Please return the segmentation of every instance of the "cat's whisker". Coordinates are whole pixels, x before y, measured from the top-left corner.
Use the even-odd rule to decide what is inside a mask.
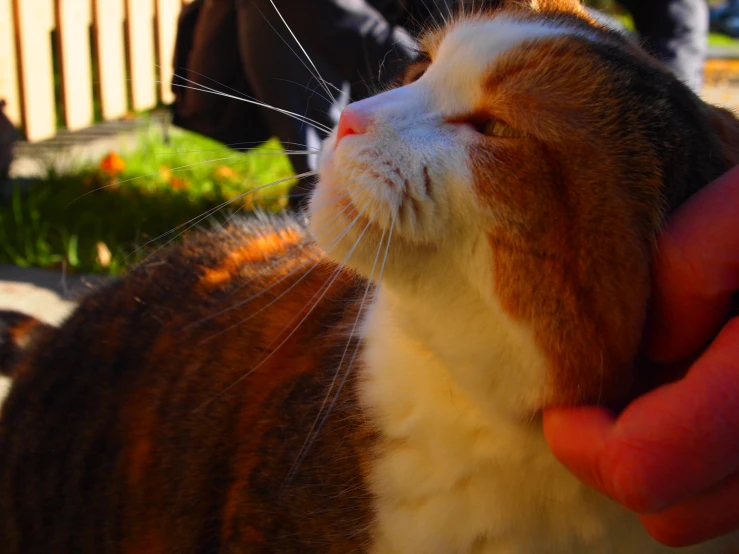
[[[444,13],[441,4],[441,0],[430,0],[431,5],[433,9],[428,8],[433,21],[438,21],[438,17],[443,21],[444,25],[448,25],[449,21]],[[446,4],[447,13],[451,18],[451,13],[449,12],[449,8]]]
[[[218,85],[234,92],[240,95],[244,98],[255,100],[257,99],[250,96],[245,93],[234,88],[224,84],[206,75],[188,68],[182,68],[186,71],[204,78]],[[174,73],[173,75],[177,77],[185,80],[192,83],[204,85],[191,80],[181,75]]]
[[[414,26],[418,29],[422,29],[423,27],[422,23],[415,17],[406,5],[401,3],[401,7],[410,18]],[[429,9],[424,0],[422,0],[421,3],[426,9],[430,13],[431,13]]]
[[[228,205],[250,194],[267,187],[276,185],[286,181],[307,176],[311,176],[317,173],[313,171],[312,171],[280,179],[250,190],[244,192],[208,210],[202,214],[191,219],[177,226],[172,229],[153,238],[137,248],[129,254],[129,257],[148,245],[174,232],[183,227],[187,226],[191,223],[193,224],[186,228],[183,232],[187,230],[204,219],[222,209]]]
[[[276,185],[287,181],[317,174],[314,170],[304,173],[280,179],[244,192],[208,210],[202,214],[183,223],[151,239],[131,252],[126,258],[127,259],[143,248],[156,241],[185,227],[181,232],[161,246],[148,256],[147,259],[179,236],[211,215],[219,211],[230,204],[248,195],[268,187]]]
[[[347,206],[318,229],[326,229],[349,207]],[[333,202],[335,199],[328,199],[323,202],[312,204],[316,208],[322,207]],[[296,245],[288,250],[285,254],[286,256],[302,248],[302,245]],[[301,197],[311,196],[313,194],[311,191],[295,194],[292,196]],[[260,198],[276,198],[283,197],[284,193],[279,195],[267,195],[269,196],[260,195]],[[343,198],[349,195],[352,191],[346,190],[335,198]],[[370,183],[361,187],[353,189],[354,191],[363,189],[373,185]],[[275,259],[275,263],[267,265],[268,269],[274,265],[279,265],[280,261]],[[348,187],[357,181],[351,181],[343,184],[344,187]],[[231,216],[221,226],[222,230],[224,228]]]
[[[300,315],[300,311],[285,327],[285,329],[293,328],[274,349],[272,347],[275,341],[271,341],[264,349],[271,351],[243,375],[230,385],[217,394],[209,400],[201,404],[192,411],[196,412],[216,400],[231,389],[247,378],[271,358],[297,331],[303,323],[320,303],[330,289],[333,284],[342,273],[344,264],[348,261],[366,232],[370,227],[372,223],[369,221],[355,242],[350,249],[342,263],[338,264],[332,276],[311,298],[309,302],[313,301],[312,305],[299,321],[293,327],[293,325]],[[202,342],[206,342],[211,339],[234,328],[236,326],[231,326],[208,338]],[[354,226],[361,216],[359,214],[350,225],[350,228]]]
[[[221,228],[225,227],[233,217],[237,215],[237,214],[243,206],[227,217],[227,218],[221,226]],[[259,195],[260,198],[277,198],[284,197],[284,193],[279,195]],[[300,197],[311,196],[312,195],[312,191],[296,194],[292,195],[294,196]],[[327,199],[326,201],[313,205],[316,207],[321,207],[326,204],[333,202],[333,199]],[[342,198],[349,195],[350,191],[346,190],[335,198]],[[357,181],[351,181],[343,185],[347,187]],[[354,190],[360,190],[371,185],[366,185]],[[330,221],[333,221],[337,217],[333,217]],[[291,250],[287,252],[293,251]]]
[[[273,281],[253,295],[234,304],[225,309],[219,311],[192,323],[183,329],[186,330],[216,318],[241,307],[264,295],[278,285],[289,279],[297,272],[303,269],[308,263],[307,261],[300,264],[286,274]],[[316,267],[320,264],[321,260],[319,259],[295,283],[258,311],[253,313],[238,323],[240,325],[251,319],[256,315],[282,298]],[[265,269],[268,269],[282,263],[292,253],[297,250],[301,250],[303,245],[299,244],[289,250],[279,259],[268,265]],[[341,216],[343,212],[347,210],[349,206],[346,206],[344,209],[337,213],[335,217],[327,223],[332,223]],[[348,227],[344,233],[331,242],[331,246],[340,241],[349,229]],[[240,290],[251,283],[247,282],[239,286],[236,290]],[[328,224],[322,227],[327,228]]]
[[[329,129],[331,128],[319,122],[302,115],[271,105],[254,98],[236,96],[207,86],[181,76],[180,78],[196,86],[189,86],[176,83],[171,84],[180,88],[192,89],[201,92],[205,92],[229,98],[267,108],[292,117],[304,123],[310,124],[320,130]]]
[[[455,16],[454,11],[451,4],[447,1],[449,0],[444,0],[444,3],[447,9],[447,13],[450,19],[450,20],[454,20]],[[461,1],[458,5],[458,8],[460,11],[463,10],[463,4]]]
[[[279,149],[261,150],[259,151],[255,148],[239,148],[229,147],[232,149],[241,153],[249,153],[249,156],[254,157],[262,157],[279,156],[284,154],[295,155],[303,155],[308,156],[320,154],[320,150],[316,149],[311,149],[310,151],[300,150],[289,150]],[[168,150],[160,151],[157,153],[161,155],[194,153],[215,152],[219,152],[223,149],[196,149],[194,150]]]
[[[265,141],[242,141],[244,142],[229,143],[225,143],[225,145],[231,148],[234,148],[240,145],[247,145],[245,144],[260,146],[258,145],[264,144]],[[280,141],[283,146],[287,146],[298,147],[305,149],[312,148],[307,145],[302,143],[297,142],[285,141]]]
[[[355,187],[350,190],[347,188],[357,182],[356,180],[343,183],[342,186],[345,190],[341,193],[332,198],[328,198],[323,202],[313,204],[313,209],[322,207],[331,203],[336,199],[345,197],[349,195],[353,192],[360,191],[375,185],[370,182],[360,187]],[[301,216],[307,216],[308,206],[306,206],[300,213]],[[308,192],[294,196],[310,196],[313,192]]]
[[[195,90],[201,92],[206,92],[248,103],[269,109],[282,114],[290,116],[297,120],[314,127],[318,130],[329,133],[333,130],[331,128],[321,123],[306,117],[287,110],[281,109],[259,101],[236,96],[202,86],[196,87],[178,84],[171,85],[182,88]]]
[[[356,334],[359,323],[362,319],[366,302],[373,284],[373,280],[382,249],[385,237],[385,231],[382,234],[360,306],[338,365],[323,401],[319,409],[316,419],[311,427],[295,461],[289,471],[285,483],[290,483],[297,472],[315,440],[323,428],[328,417],[331,413],[344,387],[353,367],[361,345],[357,343],[348,366],[328,407],[326,407],[335,385],[353,339]],[[378,280],[381,278],[387,258],[395,224],[395,217],[393,217]]]
[[[323,79],[314,63],[300,42],[297,38],[288,24],[275,4],[273,0],[269,0],[275,11],[298,46],[312,67],[314,71],[315,76],[323,86],[324,89],[333,102],[333,103],[337,103],[337,99],[331,93],[329,89],[326,85],[327,81]]]
[[[336,244],[346,236],[351,229],[356,224],[360,217],[359,214],[343,231],[328,244],[328,246],[332,246]],[[325,229],[333,224],[336,219],[348,208],[348,206],[337,213],[335,217],[330,220],[326,225],[322,226],[322,229]],[[245,303],[261,295],[261,291],[243,302]],[[298,245],[291,250],[302,248],[302,245]],[[235,325],[239,325],[244,322],[240,322]]]
[[[259,141],[246,141],[231,143],[222,143],[230,149],[241,151],[248,150],[256,150],[261,145],[265,144],[266,141],[263,140]],[[274,151],[283,151],[286,146],[294,147],[302,149],[296,151],[301,152],[307,150],[315,151],[317,154],[321,150],[298,142],[284,141],[280,141],[284,149],[274,148],[265,148],[265,150]],[[180,153],[188,151],[175,149],[170,151],[173,152]],[[249,147],[245,147],[241,148],[242,145],[252,145]]]
[[[241,96],[232,97],[240,101],[245,101],[251,103],[256,103],[263,107],[270,107],[278,109],[267,104],[254,97],[232,88],[225,85],[222,85],[216,81],[196,71],[191,72],[215,82]],[[174,74],[173,75],[183,80],[201,88],[200,92],[209,92],[217,94],[227,95],[227,93],[188,78],[182,75]],[[305,116],[303,116],[290,112],[290,115],[301,117],[317,125],[321,125],[319,121],[311,120]],[[178,84],[172,84],[175,86],[183,86]]]
[[[269,20],[259,7],[255,5],[255,7],[267,24],[306,70],[313,80],[314,79],[326,91],[330,99],[326,100],[330,103],[335,102],[333,94],[325,87],[329,86],[338,91],[339,89],[332,84],[322,79],[322,77],[312,69],[292,47],[290,44],[282,35]],[[301,46],[299,42],[297,46]],[[307,82],[311,82],[310,78]],[[289,26],[287,31],[290,31]]]
[[[234,310],[260,297],[276,286],[287,280],[306,266],[309,262],[302,262],[294,269],[284,276],[276,280],[255,294],[247,298],[228,308],[201,320],[197,323],[202,323],[219,316]],[[319,258],[292,284],[264,306],[253,312],[248,316],[240,321],[232,327],[239,326],[244,324],[273,305],[284,297],[297,286],[321,264],[323,260]],[[338,242],[344,236],[336,237],[334,244]],[[349,228],[345,231],[348,232]]]
[[[307,262],[300,265],[283,276],[268,285],[253,295],[225,309],[210,315],[197,321],[184,328],[187,329],[211,320],[224,314],[239,308],[260,297],[276,286],[288,279],[295,273],[305,267]],[[242,325],[281,299],[319,265],[321,260],[318,260],[315,264],[306,271],[298,280],[265,306],[240,321],[237,325]],[[339,211],[325,224],[318,229],[322,230],[328,229],[342,214],[348,210],[350,206],[348,205]],[[343,239],[356,221],[356,218],[351,225],[345,228],[343,232],[335,237],[327,246],[329,248],[333,247]],[[280,259],[268,265],[268,268],[281,263],[288,256],[293,252],[302,248],[302,245],[297,245],[287,251]],[[236,291],[248,285],[248,282],[239,286]],[[341,195],[341,197],[348,195],[348,192]]]
[[[289,79],[278,78],[274,78],[275,81],[281,81],[295,85],[309,91],[313,94],[317,96],[330,103],[335,102],[335,100],[327,97],[314,89],[308,86]]]
[[[427,2],[423,1],[423,4],[429,12],[429,14],[431,17],[432,21],[436,21],[436,16],[426,3]],[[439,8],[438,13],[438,14],[442,19],[445,25],[448,24],[448,21],[441,10]],[[436,8],[437,4],[438,0],[431,0]]]
[[[67,207],[88,195],[108,188],[118,186],[129,182],[159,174],[159,170],[151,173],[119,181],[93,189],[79,196],[67,204]],[[169,171],[175,171],[188,168],[193,167],[207,163],[211,163],[221,161],[237,158],[240,155],[236,154],[235,155],[209,160],[202,161],[173,168]]]

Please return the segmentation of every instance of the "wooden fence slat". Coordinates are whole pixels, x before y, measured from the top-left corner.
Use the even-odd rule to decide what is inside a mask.
[[[89,26],[92,19],[90,0],[57,0],[57,25],[60,48],[65,125],[70,130],[75,130],[89,126],[93,120],[92,79],[90,60]]]
[[[15,34],[12,4],[12,0],[0,0],[0,98],[6,101],[5,113],[15,126],[21,126],[20,94],[18,87],[16,47],[15,42],[16,38]]]
[[[57,128],[55,89],[54,55],[58,55],[65,125],[71,130],[87,127],[94,121],[94,96],[99,93],[103,120],[110,120],[125,116],[129,108],[139,111],[156,107],[157,95],[167,104],[173,101],[171,87],[173,58],[179,10],[192,0],[0,0],[0,99],[6,101],[5,113],[17,125],[22,126],[29,141],[37,141],[55,136]],[[93,68],[90,63],[90,25],[92,21],[96,64]],[[51,31],[58,28],[58,40],[52,50]],[[93,88],[93,70],[97,70],[96,81]]]
[[[174,95],[171,89],[171,83],[173,75],[173,61],[178,17],[181,7],[180,0],[156,0],[156,14],[158,42],[158,54],[159,66],[158,70],[160,99],[167,104],[174,102]]]
[[[54,26],[54,12],[52,0],[14,0],[20,56],[20,79],[23,102],[23,120],[26,137],[29,141],[36,141],[52,137],[56,131],[56,120],[53,77],[53,69],[50,34]]]
[[[137,111],[149,109],[156,106],[154,42],[154,9],[153,0],[126,0],[127,9],[126,13],[128,34],[128,39],[131,86],[133,109]]]
[[[124,20],[125,16],[124,0],[94,0],[93,8],[96,55],[98,62],[100,99],[103,119],[112,120],[124,116],[127,112],[127,88],[125,66]]]

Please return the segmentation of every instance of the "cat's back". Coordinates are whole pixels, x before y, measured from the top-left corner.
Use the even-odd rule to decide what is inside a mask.
[[[313,543],[317,552],[346,552],[346,540],[356,545],[366,507],[356,448],[367,440],[356,420],[352,387],[343,387],[335,408],[324,423],[319,417],[339,389],[357,343],[348,339],[366,283],[323,259],[321,252],[306,239],[301,226],[286,219],[238,224],[217,232],[200,234],[153,257],[124,278],[88,296],[61,329],[47,332],[15,371],[16,379],[0,418],[0,540],[4,553],[59,552],[203,552],[226,551],[261,551],[304,552]],[[315,424],[323,428],[311,441]],[[306,437],[312,444],[305,455]]]

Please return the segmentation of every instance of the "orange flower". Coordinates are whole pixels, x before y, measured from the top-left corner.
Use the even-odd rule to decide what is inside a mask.
[[[228,166],[219,166],[214,170],[214,174],[216,178],[223,179],[233,179],[236,175],[236,171],[232,168]]]
[[[126,165],[123,159],[119,155],[114,152],[109,152],[100,162],[99,167],[100,171],[105,172],[108,176],[113,177],[121,173],[125,169]]]
[[[171,181],[172,177],[172,172],[170,168],[166,166],[161,166],[159,170],[159,173],[160,177],[163,181],[167,182]]]
[[[171,177],[170,182],[170,186],[175,190],[181,190],[189,188],[189,183],[187,179],[183,178],[175,177]]]

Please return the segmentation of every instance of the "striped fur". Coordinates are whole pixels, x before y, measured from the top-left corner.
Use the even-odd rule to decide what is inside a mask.
[[[90,295],[58,333],[44,338],[23,365],[2,413],[0,472],[0,538],[3,553],[84,553],[246,552],[343,553],[366,541],[369,501],[357,470],[373,436],[357,418],[353,394],[344,394],[295,474],[287,479],[334,376],[347,340],[347,328],[356,318],[358,296],[365,283],[344,270],[308,319],[288,339],[285,323],[304,311],[335,269],[306,238],[300,225],[287,222],[249,223],[217,233],[203,234],[148,261],[125,278]],[[244,322],[249,315],[269,305],[302,277],[301,283],[258,317]],[[287,339],[277,352],[267,359],[268,347]],[[39,413],[64,423],[61,429]]]

